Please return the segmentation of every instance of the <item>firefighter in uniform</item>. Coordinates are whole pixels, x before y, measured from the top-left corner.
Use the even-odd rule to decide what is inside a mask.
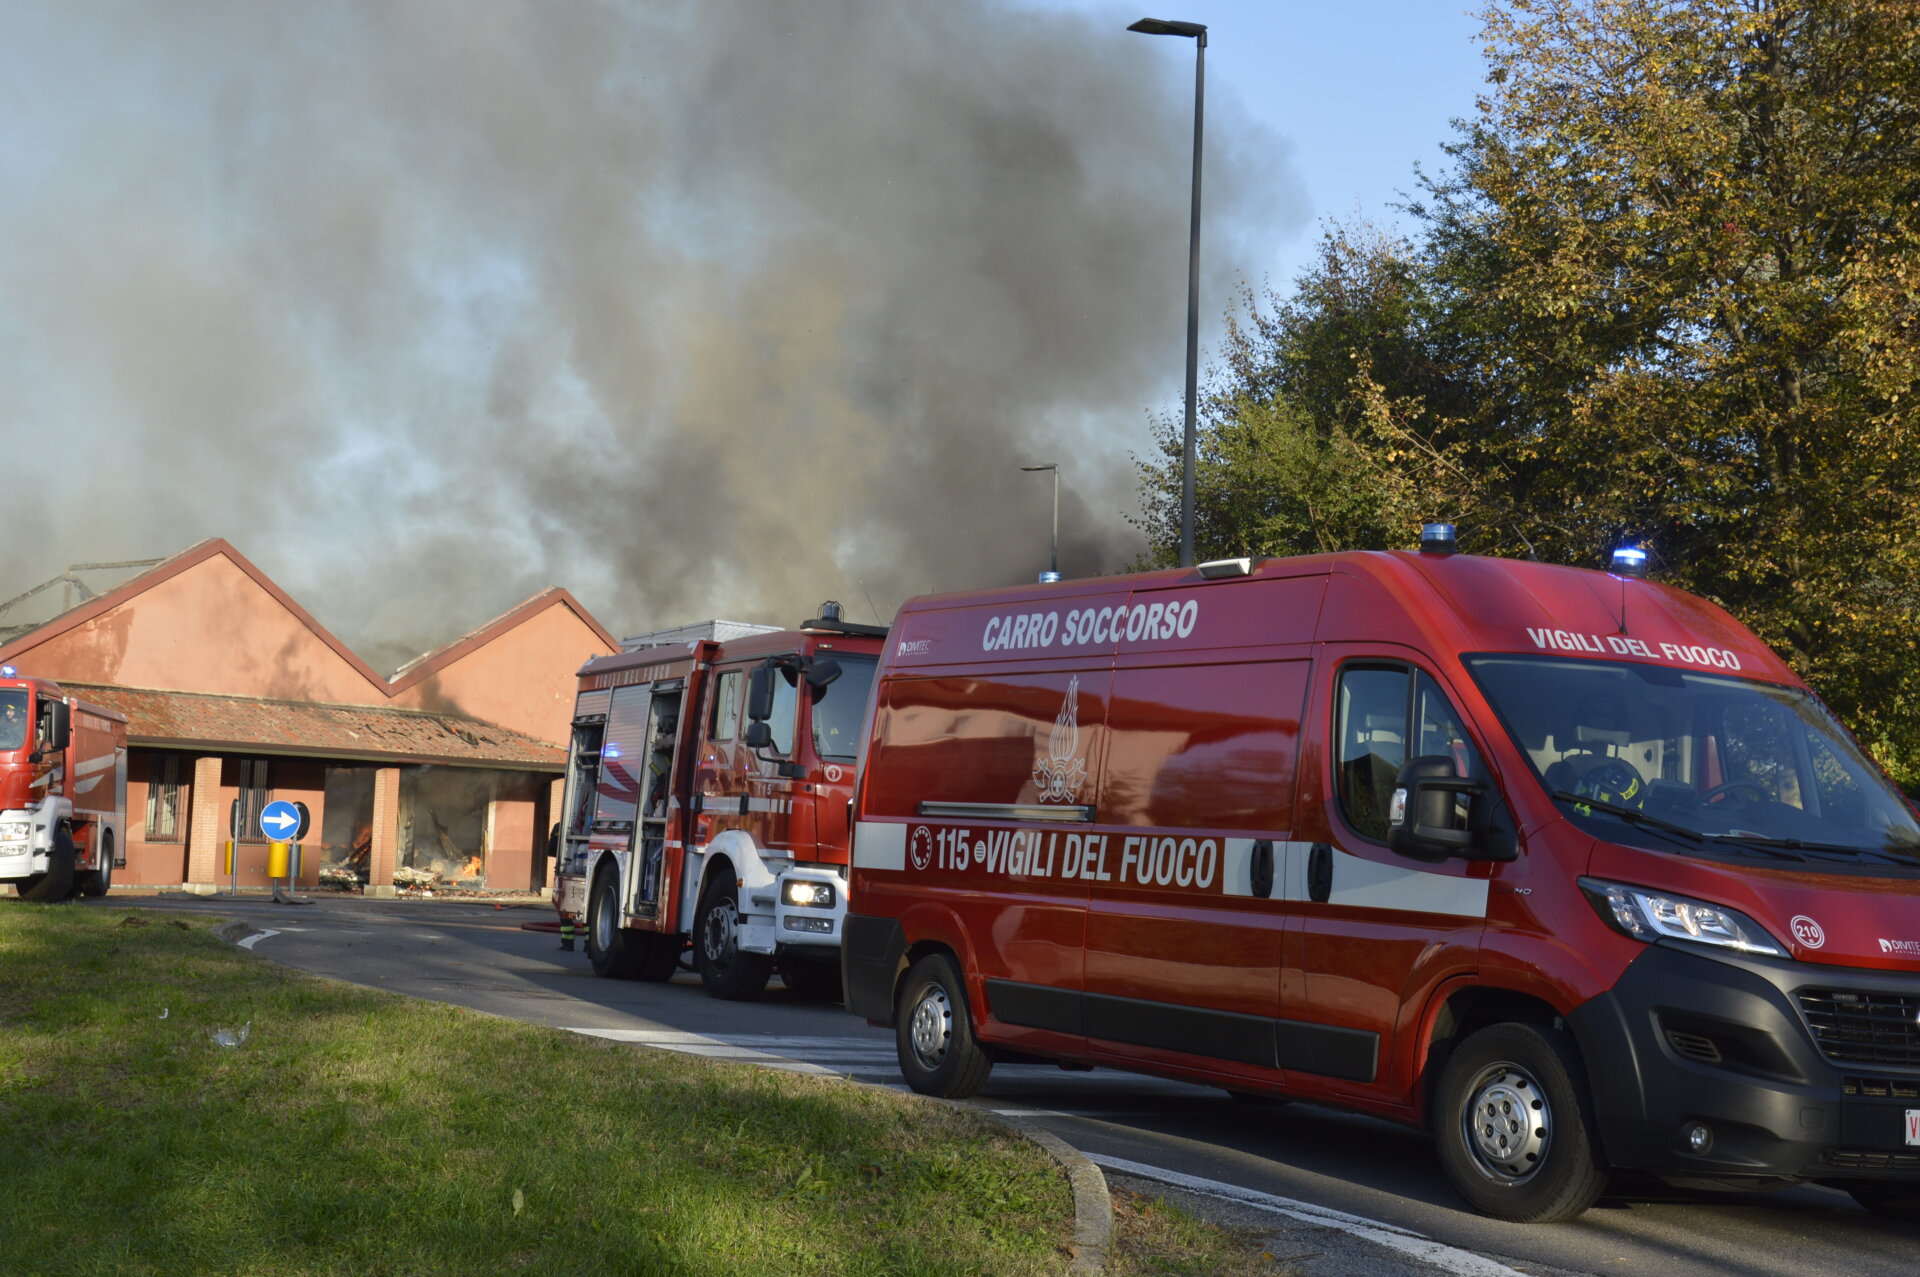
[[[571,918],[563,917],[560,926],[560,934],[561,938],[559,948],[564,951],[574,951],[576,932],[581,929]]]

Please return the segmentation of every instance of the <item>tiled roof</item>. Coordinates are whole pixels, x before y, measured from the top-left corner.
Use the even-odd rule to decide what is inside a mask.
[[[560,771],[565,765],[565,751],[527,735],[462,715],[393,708],[343,705],[83,684],[62,680],[61,687],[70,694],[127,715],[129,742],[145,745],[175,745],[207,751],[254,750],[279,754],[399,763],[429,763]]]

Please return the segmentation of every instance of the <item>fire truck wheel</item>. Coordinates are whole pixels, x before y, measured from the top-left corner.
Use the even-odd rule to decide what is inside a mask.
[[[620,926],[617,872],[602,872],[595,879],[589,897],[586,928],[587,952],[594,974],[602,978],[641,979],[644,957],[641,940],[648,937],[631,934]]]
[[[1911,1222],[1920,1220],[1920,1183],[1897,1181],[1857,1181],[1848,1183],[1847,1190],[1859,1205],[1869,1212],[1881,1217]]]
[[[723,876],[715,876],[701,896],[693,939],[695,966],[709,995],[723,1000],[752,1001],[763,993],[772,973],[772,955],[744,952],[739,948],[737,894],[733,883]]]
[[[17,891],[21,899],[42,903],[56,903],[68,899],[73,892],[77,852],[69,836],[63,830],[55,834],[50,856],[50,866],[47,872],[34,875],[17,883]]]
[[[111,832],[102,833],[98,856],[98,868],[78,875],[78,894],[85,897],[94,898],[106,896],[110,889],[113,871],[114,847]]]
[[[837,960],[786,957],[782,960],[781,977],[786,987],[799,996],[821,1000],[840,1001],[843,996],[840,967]]]
[[[1433,1118],[1440,1160],[1455,1188],[1475,1207],[1494,1217],[1516,1222],[1554,1222],[1579,1216],[1599,1198],[1609,1178],[1594,1133],[1580,1066],[1564,1034],[1528,1024],[1507,1022],[1482,1029],[1468,1037],[1449,1057],[1439,1081]]]
[[[954,961],[946,954],[929,954],[914,964],[903,983],[896,1018],[897,1057],[904,1078],[915,1092],[947,1098],[963,1098],[977,1094],[991,1071],[992,1061],[975,1041],[962,980]]]

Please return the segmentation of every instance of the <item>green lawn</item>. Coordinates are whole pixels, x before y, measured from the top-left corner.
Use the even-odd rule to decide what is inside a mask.
[[[116,909],[37,907],[0,901],[0,1273],[43,1274],[542,1274],[1019,1274],[1063,1271],[1073,1205],[1063,1174],[1039,1149],[968,1113],[871,1088],[633,1049],[306,976],[239,952],[214,936],[218,921]],[[1124,1240],[1118,1272],[1259,1271],[1243,1244],[1162,1210]],[[244,1044],[224,1047],[212,1035],[248,1025]]]

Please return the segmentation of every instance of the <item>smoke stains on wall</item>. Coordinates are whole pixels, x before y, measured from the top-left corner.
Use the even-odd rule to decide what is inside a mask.
[[[1031,12],[997,0],[549,4],[366,0],[316,6],[209,0],[185,8],[105,0],[10,11],[0,70],[14,103],[0,130],[0,408],[43,472],[86,475],[87,518],[39,517],[74,562],[243,529],[263,562],[380,669],[552,580],[565,580],[631,631],[717,614],[790,625],[826,595],[885,620],[906,594],[1029,578],[1046,540],[1048,492],[1014,467],[1040,459],[1062,462],[1061,566],[1072,575],[1121,566],[1135,550],[1130,450],[1149,447],[1146,413],[1178,386],[1184,323],[1192,59],[1111,17]],[[1245,233],[1269,237],[1301,219],[1286,150],[1218,97],[1209,103],[1205,297],[1225,303]]]

